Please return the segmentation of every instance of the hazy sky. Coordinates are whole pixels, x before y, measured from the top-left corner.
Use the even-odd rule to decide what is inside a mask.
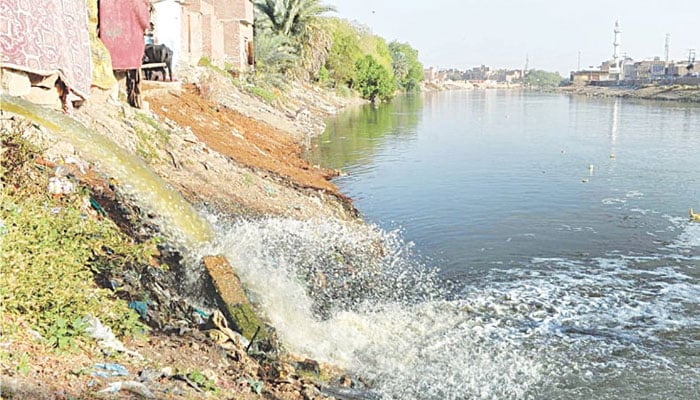
[[[700,61],[700,0],[653,1],[649,0],[558,0],[324,0],[328,4],[336,6],[338,16],[368,25],[373,31],[389,40],[408,42],[420,51],[420,58],[426,66],[445,68],[453,67],[464,69],[483,64],[496,68],[523,68],[528,54],[531,68],[558,71],[564,75],[577,67],[578,53],[581,52],[581,68],[596,65],[612,56],[613,29],[616,18],[620,20],[622,35],[621,52],[635,59],[664,58],[666,33],[670,34],[670,59],[687,60],[690,47],[696,49]]]

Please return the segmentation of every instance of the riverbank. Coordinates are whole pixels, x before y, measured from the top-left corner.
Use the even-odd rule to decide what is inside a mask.
[[[555,92],[592,97],[614,97],[638,99],[686,102],[700,102],[700,86],[690,85],[649,85],[640,87],[609,87],[587,86],[566,86],[554,89]]]
[[[88,337],[73,337],[76,345],[68,351],[48,342],[47,334],[22,315],[3,311],[0,344],[0,394],[9,398],[91,398],[104,389],[108,398],[134,398],[138,395],[157,398],[259,398],[307,399],[329,397],[321,391],[330,385],[349,389],[362,384],[338,370],[284,352],[274,340],[274,326],[264,329],[252,347],[236,333],[221,342],[208,334],[218,291],[203,283],[190,287],[186,281],[194,273],[205,274],[201,261],[188,260],[167,240],[146,207],[125,191],[133,182],[115,180],[100,171],[100,160],[84,160],[79,149],[38,125],[25,122],[23,118],[3,113],[3,126],[16,131],[41,149],[40,156],[27,160],[26,170],[42,183],[59,181],[69,188],[50,193],[41,183],[37,187],[39,203],[57,212],[42,214],[49,224],[74,204],[89,204],[82,210],[83,220],[117,224],[123,234],[135,243],[154,241],[159,245],[148,260],[95,276],[95,282],[84,282],[98,290],[108,290],[116,303],[130,307],[151,330],[151,334],[122,337],[124,351],[107,351]],[[301,156],[304,143],[324,129],[323,118],[359,100],[340,98],[311,86],[296,84],[273,106],[240,89],[229,77],[205,68],[196,68],[181,82],[143,82],[142,95],[151,110],[139,110],[107,99],[106,93],[96,92],[74,116],[90,129],[111,139],[119,147],[145,161],[152,170],[199,209],[227,218],[273,216],[303,220],[326,218],[352,222],[357,218],[352,203],[327,180],[337,173],[310,165]],[[20,145],[3,147],[3,164]],[[3,191],[4,199],[13,201],[24,194]],[[3,279],[14,279],[16,272],[3,270]],[[14,229],[4,232],[3,240],[13,240]],[[15,215],[22,209],[2,211]],[[61,286],[60,279],[52,275],[55,284]]]

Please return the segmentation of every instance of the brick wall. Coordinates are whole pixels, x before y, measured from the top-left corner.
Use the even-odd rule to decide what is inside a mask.
[[[254,17],[253,4],[251,0],[189,0],[183,8],[182,29],[182,45],[183,59],[189,60],[190,63],[196,63],[204,56],[210,59],[212,63],[223,68],[227,62],[232,64],[239,72],[248,70],[247,61],[247,54],[248,42],[253,42],[253,24]]]

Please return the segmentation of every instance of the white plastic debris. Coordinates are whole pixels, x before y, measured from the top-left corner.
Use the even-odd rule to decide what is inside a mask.
[[[49,180],[48,190],[50,194],[57,195],[63,195],[72,193],[74,190],[74,184],[64,177],[51,177]]]
[[[128,350],[121,341],[118,340],[110,328],[106,326],[104,326],[98,318],[91,316],[87,316],[84,321],[87,325],[85,332],[93,338],[97,340],[99,346],[103,349],[119,352],[123,352],[127,354],[142,358],[138,353]]]
[[[134,381],[121,381],[111,383],[104,389],[97,392],[98,395],[111,394],[119,392],[121,390],[126,390],[140,395],[146,398],[151,399],[155,399],[155,395],[142,383]]]

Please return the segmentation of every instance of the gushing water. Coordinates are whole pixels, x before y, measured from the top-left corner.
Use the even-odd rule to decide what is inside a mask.
[[[427,269],[411,251],[412,246],[402,241],[400,232],[385,232],[377,228],[334,221],[304,222],[280,218],[219,224],[219,239],[207,251],[225,253],[281,336],[284,343],[299,354],[349,368],[368,378],[385,399],[431,399],[630,398],[638,388],[650,388],[649,398],[659,398],[650,386],[649,374],[653,373],[655,382],[668,385],[668,392],[679,398],[688,398],[699,383],[700,362],[696,354],[700,329],[696,316],[700,287],[696,279],[681,268],[686,261],[660,255],[644,258],[615,256],[584,260],[536,258],[520,268],[493,270],[460,283],[447,284],[437,272]],[[688,225],[675,245],[692,246],[698,235]]]
[[[285,343],[298,353],[357,371],[374,382],[377,388],[388,398],[524,398],[534,384],[540,381],[543,368],[538,354],[518,348],[517,342],[489,340],[495,329],[494,323],[482,323],[472,318],[459,301],[448,301],[444,284],[435,273],[425,269],[411,253],[411,246],[402,241],[398,232],[385,232],[373,227],[329,221],[304,222],[284,219],[268,219],[260,221],[240,221],[222,229],[219,242],[206,252],[224,252],[248,286]]]
[[[212,239],[212,229],[182,197],[158,176],[141,160],[123,150],[108,138],[92,131],[76,120],[59,112],[39,106],[20,98],[0,94],[2,110],[19,115],[45,127],[80,150],[84,157],[95,164],[103,172],[123,183],[123,188],[137,199],[141,205],[152,211],[166,223],[159,224],[176,239],[181,241],[190,248]]]

